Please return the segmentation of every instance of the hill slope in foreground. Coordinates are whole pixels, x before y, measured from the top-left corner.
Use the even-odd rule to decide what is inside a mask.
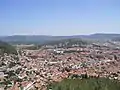
[[[58,83],[55,83],[49,86],[48,85],[48,90],[120,90],[120,82],[119,82],[115,80],[111,80],[103,78],[93,78],[89,79],[81,79],[83,80],[79,79],[66,79]]]

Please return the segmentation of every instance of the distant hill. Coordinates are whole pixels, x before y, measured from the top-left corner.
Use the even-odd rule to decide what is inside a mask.
[[[9,44],[5,42],[1,41],[0,42],[0,54],[8,53],[9,54],[17,54],[17,52],[15,48]]]
[[[93,34],[89,36],[90,39],[94,39],[103,40],[110,40],[117,37],[120,37],[120,34],[109,34],[99,33],[95,33],[97,34]]]
[[[45,35],[21,35],[7,36],[2,37],[1,35],[0,40],[12,43],[15,43],[13,44],[17,43],[20,44],[18,43],[23,43],[27,44],[32,43],[42,44],[47,42],[59,40],[66,39],[78,38],[79,40],[79,38],[83,39],[94,40],[110,40],[117,37],[120,37],[120,34],[109,34],[99,33],[95,33],[97,34],[85,35],[80,35],[66,36],[51,36],[47,35],[49,36]]]
[[[116,37],[111,40],[113,41],[120,41],[120,37]]]

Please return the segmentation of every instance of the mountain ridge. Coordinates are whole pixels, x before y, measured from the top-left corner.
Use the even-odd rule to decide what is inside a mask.
[[[16,43],[20,42],[21,43],[28,43],[26,42],[35,43],[45,43],[45,42],[58,40],[67,39],[78,38],[82,39],[95,40],[111,40],[117,37],[120,37],[120,34],[113,34],[109,33],[111,34],[107,33],[94,33],[96,34],[84,35],[78,35],[64,36],[59,36],[45,35],[19,35],[5,36],[0,36],[0,40],[7,42],[13,43],[17,42]]]

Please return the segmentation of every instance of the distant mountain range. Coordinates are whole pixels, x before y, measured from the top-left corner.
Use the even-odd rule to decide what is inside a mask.
[[[109,34],[99,33],[95,33],[97,34],[85,35],[80,35],[66,36],[56,36],[42,35],[20,35],[6,36],[0,36],[0,40],[11,43],[27,43],[25,44],[30,43],[42,43],[42,44],[47,42],[59,40],[66,39],[78,38],[90,40],[113,40],[115,38],[120,38],[120,34]]]

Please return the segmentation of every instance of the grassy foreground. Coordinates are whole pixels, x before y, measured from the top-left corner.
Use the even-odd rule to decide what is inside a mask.
[[[77,79],[66,79],[58,83],[54,83],[48,86],[48,90],[120,90],[120,82],[119,82],[115,80],[111,80],[103,78],[98,78],[100,79],[96,78],[92,78],[88,79],[81,79],[83,80]]]

